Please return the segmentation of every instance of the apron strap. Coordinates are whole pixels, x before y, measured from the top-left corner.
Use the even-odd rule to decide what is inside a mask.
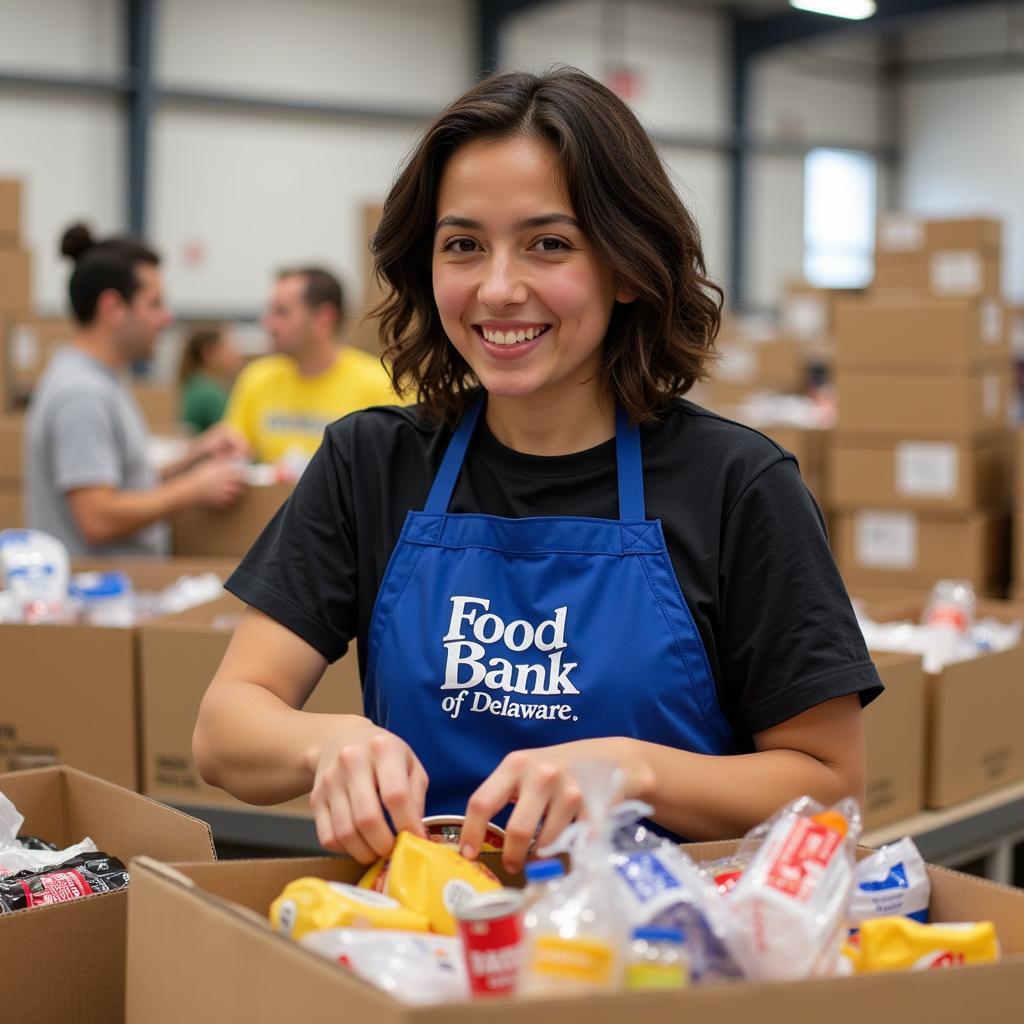
[[[463,461],[484,403],[484,396],[482,395],[466,413],[453,434],[429,493],[424,509],[424,513],[439,514],[446,514],[462,465]]]
[[[645,515],[643,476],[639,429],[629,421],[628,416],[620,406],[616,408],[616,452],[619,498],[619,518],[628,521],[644,521]],[[484,404],[482,395],[467,412],[453,434],[432,485],[423,512],[430,514],[443,514],[447,512],[465,455]]]
[[[643,472],[639,428],[630,421],[628,415],[622,407],[617,404],[616,411],[616,452],[619,498],[619,519],[627,521],[645,521],[645,512]]]

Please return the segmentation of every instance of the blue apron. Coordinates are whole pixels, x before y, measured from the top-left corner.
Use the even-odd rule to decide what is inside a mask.
[[[705,754],[728,754],[736,750],[732,732],[720,708],[706,653],[675,575],[658,520],[645,520],[640,434],[620,409],[615,422],[620,519],[541,517],[515,519],[447,511],[483,402],[469,411],[454,432],[422,512],[410,511],[381,583],[370,626],[364,700],[367,717],[408,742],[429,775],[426,814],[464,814],[468,798],[509,752],[596,737],[624,736]]]

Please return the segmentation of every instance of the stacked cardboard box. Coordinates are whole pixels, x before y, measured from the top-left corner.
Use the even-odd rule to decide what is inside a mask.
[[[244,556],[266,526],[291,493],[292,484],[277,483],[265,486],[252,485],[233,506],[223,510],[196,507],[182,511],[172,518],[173,549],[176,556],[232,558],[239,559]]]
[[[23,452],[24,416],[20,414],[0,414],[0,529],[19,527],[25,525],[23,501]]]
[[[878,292],[902,291],[944,297],[976,297],[997,294],[1001,291],[1001,224],[998,220],[979,218],[931,220],[904,213],[896,213],[881,217],[878,226],[876,248],[876,270],[872,290]]]
[[[829,483],[829,502],[834,514],[837,560],[852,589],[886,587],[928,589],[937,578],[967,578],[983,593],[1000,593],[1006,578],[1010,456],[1011,370],[1007,323],[999,298],[942,299],[887,295],[838,304],[836,316],[838,422]]]
[[[11,322],[27,315],[31,310],[32,282],[31,254],[22,247],[22,216],[23,194],[22,183],[15,179],[0,179],[0,410],[10,408],[11,385],[9,360],[5,338],[8,326]]]
[[[1013,592],[1016,599],[1024,601],[1024,429],[1017,431],[1014,441],[1015,451],[1013,481],[1014,495],[1013,528]]]

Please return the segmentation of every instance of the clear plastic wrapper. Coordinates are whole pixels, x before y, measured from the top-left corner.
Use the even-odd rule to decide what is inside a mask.
[[[862,921],[871,918],[896,915],[909,917],[927,924],[931,891],[931,886],[921,854],[911,839],[905,838],[897,842],[884,846],[856,864],[856,882],[848,918],[851,929],[856,929]]]
[[[0,568],[6,590],[13,596],[14,612],[24,623],[33,624],[65,621],[68,614],[68,589],[70,562],[68,550],[60,540],[41,531],[28,529],[7,529],[0,532]]]
[[[368,931],[352,929],[333,929],[308,933],[300,943],[322,956],[350,969],[359,976],[404,1002],[422,1005],[469,999],[469,985],[465,967],[461,941],[456,938],[427,934],[391,931]]]
[[[18,834],[25,820],[15,806],[4,794],[0,792],[0,879],[23,872],[39,872],[52,868],[78,856],[96,853],[98,849],[91,839],[85,838],[79,843],[65,849],[59,849],[35,837],[19,837]]]
[[[748,978],[759,980],[789,980],[832,974],[837,970],[855,878],[855,849],[862,825],[858,804],[850,798],[827,810],[807,796],[793,802],[749,834],[740,845],[740,856],[749,856],[749,864],[724,901],[726,913],[722,916],[725,944]]]

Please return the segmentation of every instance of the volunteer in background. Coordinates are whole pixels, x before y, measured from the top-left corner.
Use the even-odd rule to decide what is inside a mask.
[[[518,868],[538,825],[543,846],[581,810],[570,767],[578,758],[612,759],[624,768],[627,796],[647,800],[661,829],[693,840],[736,836],[804,792],[827,805],[848,794],[864,796],[861,706],[881,690],[827,543],[823,522],[790,454],[756,431],[713,415],[680,396],[708,370],[722,295],[707,277],[697,228],[635,116],[611,91],[580,72],[565,69],[546,75],[512,74],[488,78],[438,117],[394,185],[373,244],[378,268],[393,290],[381,313],[393,374],[419,394],[419,407],[369,410],[334,423],[298,487],[227,585],[249,605],[201,707],[193,748],[202,776],[248,801],[275,802],[309,791],[321,843],[365,861],[389,853],[393,827],[419,831],[422,813],[468,813],[462,838],[468,856],[478,852],[486,820],[508,814],[505,861]],[[324,670],[358,639],[367,718],[300,712]]]
[[[229,388],[242,366],[242,357],[226,327],[207,327],[194,328],[187,339],[183,348],[179,372],[180,400],[180,419],[198,432],[204,431],[222,420],[226,408]]]
[[[274,463],[288,457],[310,458],[319,446],[326,426],[348,412],[397,401],[390,381],[378,359],[362,351],[339,343],[339,334],[344,315],[343,294],[339,281],[327,271],[316,268],[285,270],[279,274],[263,321],[275,353],[252,362],[240,375],[231,393],[225,421],[246,439],[257,461]]]
[[[245,454],[230,433],[215,428],[193,441],[185,457],[158,474],[147,461],[145,421],[125,378],[131,364],[151,358],[159,334],[172,319],[164,302],[158,256],[138,240],[123,236],[96,241],[84,225],[75,225],[65,233],[60,251],[75,262],[69,284],[70,303],[78,326],[72,342],[55,353],[35,389],[28,412],[25,446],[28,525],[59,537],[73,555],[165,555],[169,553],[168,516],[191,506],[227,507],[239,497],[246,485],[236,460]]]

